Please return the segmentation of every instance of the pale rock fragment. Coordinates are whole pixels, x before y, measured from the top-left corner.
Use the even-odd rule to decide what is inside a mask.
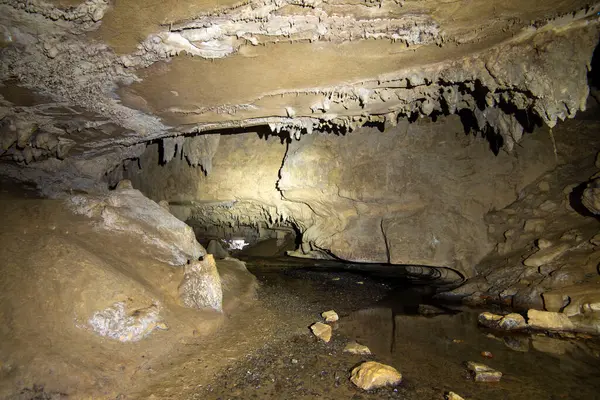
[[[335,322],[339,320],[339,317],[337,313],[333,310],[329,310],[322,313],[321,315],[325,320],[325,322]]]
[[[179,293],[181,301],[186,307],[199,309],[206,308],[211,308],[217,311],[222,311],[222,303],[223,297],[221,281],[213,255],[207,253],[201,261],[194,261],[184,267],[185,271],[183,280],[179,287]]]
[[[402,375],[394,368],[388,365],[372,361],[367,361],[352,370],[351,377],[350,379],[353,384],[364,390],[370,390],[386,386],[393,386],[402,382]]]
[[[154,329],[167,330],[168,328],[160,316],[160,306],[158,302],[146,308],[141,309],[137,309],[131,312],[127,312],[125,303],[121,302],[117,302],[110,307],[94,313],[88,322],[94,332],[105,337],[123,342],[135,342],[147,337]]]
[[[327,343],[331,340],[332,333],[332,329],[330,325],[325,324],[321,322],[317,322],[312,325],[311,326],[310,328],[313,334],[320,339]]]
[[[478,382],[499,382],[503,374],[499,371],[495,370],[484,364],[469,361],[466,365],[468,370],[471,374],[474,380]]]
[[[445,400],[464,400],[464,398],[457,394],[451,391],[446,394],[445,395]]]
[[[370,349],[366,346],[360,344],[356,342],[349,342],[345,347],[343,351],[344,352],[353,354],[364,355],[370,355],[371,353]]]

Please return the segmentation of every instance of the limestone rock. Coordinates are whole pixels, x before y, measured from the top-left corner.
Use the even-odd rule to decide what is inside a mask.
[[[119,181],[116,187],[117,190],[129,189],[133,189],[133,186],[131,181],[127,179],[122,179],[124,180]]]
[[[584,206],[590,211],[595,214],[600,214],[600,178],[597,178],[588,183],[587,187],[584,191],[581,199]]]
[[[95,312],[88,322],[94,332],[102,336],[123,342],[136,342],[146,337],[156,329],[164,330],[168,329],[160,316],[160,305],[158,302],[144,309],[138,309],[131,312],[127,312],[125,303],[121,302],[117,302],[112,306],[100,311]]]
[[[370,349],[366,346],[360,344],[356,342],[349,342],[345,347],[343,351],[349,353],[353,354],[366,355],[370,355],[371,353]]]
[[[212,240],[208,243],[207,250],[208,253],[213,255],[216,259],[224,259],[230,256],[229,252],[228,252],[223,248],[218,240]]]
[[[571,245],[567,243],[563,243],[553,247],[549,247],[539,250],[524,260],[523,264],[526,266],[537,267],[547,264],[553,261],[563,255],[566,251],[570,249]]]
[[[364,390],[370,390],[386,386],[392,386],[401,383],[402,379],[402,375],[394,368],[388,365],[372,361],[367,361],[352,370],[351,377],[350,379],[353,384]]]
[[[335,322],[339,320],[339,317],[337,313],[333,310],[329,310],[322,313],[321,315],[325,320],[325,322]]]
[[[196,260],[205,254],[205,250],[197,241],[192,228],[176,218],[155,202],[144,196],[140,191],[133,189],[117,189],[105,195],[75,195],[68,198],[67,203],[70,209],[77,213],[99,220],[99,227],[111,231],[134,233],[150,244],[157,248],[157,252],[153,255],[157,258],[172,265],[184,265],[189,260]]]
[[[473,379],[478,382],[497,382],[501,380],[502,374],[501,372],[495,370],[484,364],[469,361],[466,365],[468,370],[472,375]]]
[[[313,334],[320,339],[327,343],[331,340],[332,333],[332,329],[331,326],[320,322],[317,322],[312,325],[311,326],[310,328]]]
[[[162,200],[158,202],[159,205],[167,211],[171,212],[170,211],[170,206],[168,201],[166,200]]]
[[[510,313],[501,319],[498,324],[499,328],[508,331],[519,330],[527,328],[527,324],[524,317],[522,315],[515,313]]]
[[[445,395],[445,400],[464,400],[464,398],[457,394],[451,391],[446,394]]]
[[[183,280],[179,287],[179,292],[181,301],[186,307],[199,309],[206,308],[211,308],[217,311],[222,311],[222,305],[223,295],[221,281],[214,258],[211,254],[207,254],[202,261],[194,261],[185,266],[185,272]]]
[[[482,312],[478,317],[478,322],[482,325],[490,328],[495,329],[498,327],[499,322],[503,317],[500,315],[495,314],[488,312]]]
[[[531,328],[554,331],[570,331],[574,329],[574,325],[567,315],[561,313],[541,311],[530,309],[528,312],[528,322]]]

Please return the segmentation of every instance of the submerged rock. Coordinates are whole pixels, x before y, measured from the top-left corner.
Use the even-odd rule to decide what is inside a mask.
[[[321,322],[316,322],[315,324],[311,325],[310,329],[315,336],[327,343],[328,342],[330,341],[332,334],[332,330],[331,326],[328,325]]]
[[[372,354],[369,348],[356,342],[349,342],[345,347],[343,351],[348,353],[355,354],[364,355],[368,355]]]
[[[495,370],[484,364],[469,361],[466,365],[467,369],[471,374],[474,380],[478,382],[499,382],[503,374],[499,371]]]
[[[339,320],[339,317],[337,313],[333,310],[329,310],[322,313],[321,315],[325,320],[327,322],[335,322]]]
[[[427,316],[431,316],[436,315],[445,314],[444,310],[435,306],[423,304],[418,305],[418,312],[420,315]]]
[[[367,361],[352,370],[351,378],[350,379],[353,384],[364,390],[370,390],[386,386],[398,385],[402,380],[402,375],[394,368],[388,365],[372,361]]]
[[[180,298],[183,304],[187,307],[200,309],[205,308],[211,308],[217,311],[222,311],[222,301],[223,297],[221,281],[214,258],[211,254],[207,254],[202,261],[195,261],[185,266],[185,272],[183,280],[179,287]]]

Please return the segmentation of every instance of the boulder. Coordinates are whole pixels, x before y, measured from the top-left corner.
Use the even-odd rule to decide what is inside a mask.
[[[464,400],[464,398],[457,394],[451,391],[445,394],[445,400]]]
[[[484,364],[469,361],[466,365],[468,370],[471,374],[474,380],[478,382],[499,382],[502,376],[502,373],[496,370],[495,370]]]
[[[349,342],[345,347],[343,351],[344,352],[353,354],[364,355],[368,355],[372,354],[369,348],[356,342]]]
[[[207,254],[202,261],[194,261],[185,266],[185,270],[184,277],[179,287],[179,293],[181,301],[186,307],[199,309],[206,308],[211,308],[221,313],[223,296],[221,281],[214,258],[211,254]]]
[[[226,251],[218,240],[211,240],[208,244],[207,248],[207,252],[212,255],[217,259],[224,259],[230,256],[229,252]]]
[[[122,188],[118,188],[105,195],[75,195],[67,198],[66,202],[68,207],[77,214],[82,214],[97,220],[100,228],[110,231],[133,233],[146,242],[153,245],[158,250],[153,254],[156,258],[173,265],[184,265],[190,260],[196,260],[205,254],[205,250],[197,241],[192,228],[175,217],[158,204],[144,196],[140,191],[128,188],[126,184],[122,184]]]
[[[315,324],[311,325],[310,329],[315,336],[327,343],[330,341],[332,334],[332,330],[331,326],[328,325],[320,322],[316,322]]]
[[[329,310],[322,313],[321,315],[325,320],[325,322],[335,322],[339,320],[339,317],[337,313],[333,310]]]
[[[364,390],[370,390],[386,386],[392,386],[401,383],[402,379],[402,375],[394,368],[388,365],[372,361],[367,361],[352,370],[351,377],[350,379],[353,384]]]

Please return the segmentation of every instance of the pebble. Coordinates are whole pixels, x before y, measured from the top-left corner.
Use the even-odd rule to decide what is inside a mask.
[[[322,313],[321,315],[325,320],[327,322],[335,322],[339,320],[339,317],[337,313],[333,310],[329,310]]]
[[[464,398],[457,394],[451,391],[446,394],[445,395],[445,399],[448,400],[464,400]]]
[[[487,351],[482,351],[481,354],[482,357],[489,358],[493,358],[493,354],[491,352]]]
[[[469,361],[466,365],[468,370],[472,375],[474,380],[478,382],[499,382],[503,374],[499,371],[495,370],[484,364]]]
[[[368,355],[372,354],[369,348],[366,346],[359,344],[356,342],[349,342],[345,347],[343,351],[348,353],[355,354],[364,355]]]
[[[372,361],[367,361],[352,370],[351,378],[350,379],[353,384],[364,390],[370,390],[386,386],[392,386],[401,383],[402,379],[402,375],[394,368],[388,365]]]
[[[317,323],[313,324],[310,328],[313,334],[320,339],[327,343],[330,341],[332,334],[332,330],[331,326],[328,325],[321,322],[315,322]]]

